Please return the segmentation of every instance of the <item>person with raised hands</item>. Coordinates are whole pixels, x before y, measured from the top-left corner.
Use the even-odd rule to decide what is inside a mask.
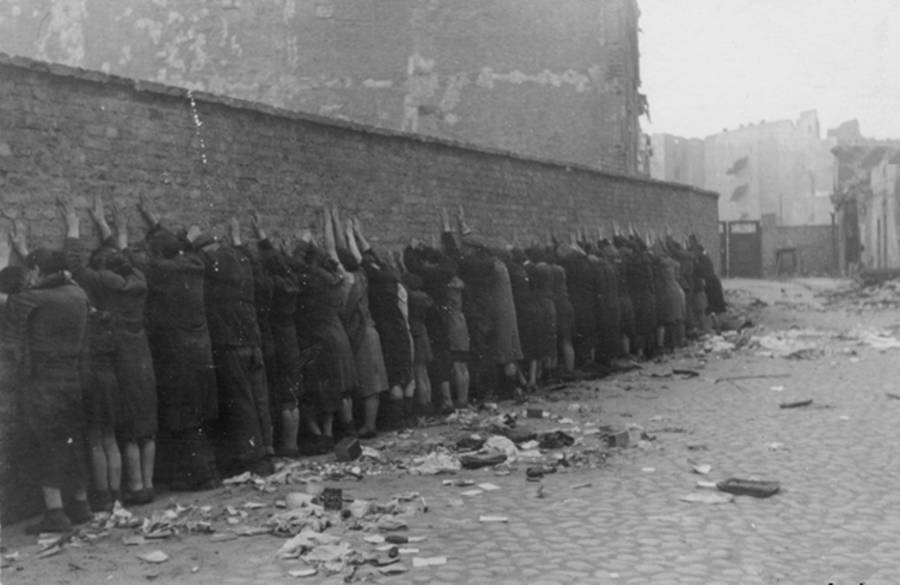
[[[148,228],[143,244],[144,250],[127,248],[126,255],[146,277],[148,289],[145,312],[145,324],[155,372],[158,404],[158,423],[156,468],[158,479],[174,491],[198,491],[216,488],[220,483],[209,435],[209,424],[218,417],[219,404],[205,302],[204,262],[190,247],[184,235],[177,235],[163,225],[146,197],[140,196],[138,209]],[[119,237],[125,236],[119,216]]]
[[[144,325],[144,311],[148,288],[144,274],[133,266],[118,247],[127,243],[125,213],[118,212],[116,226],[120,233],[117,241],[107,221],[102,198],[96,195],[90,213],[100,233],[100,247],[88,255],[80,235],[79,219],[70,201],[61,198],[59,205],[67,225],[67,236],[64,247],[68,267],[74,279],[87,293],[92,305],[89,321],[89,364],[85,371],[85,401],[94,485],[92,504],[97,511],[111,511],[115,500],[120,498],[123,450],[127,469],[128,489],[121,496],[125,504],[144,504],[154,500],[153,479],[155,459],[155,437],[157,430],[157,400],[154,370]]]
[[[29,253],[26,243],[24,223],[16,221],[12,241],[13,246],[30,272],[31,286],[0,297],[5,306],[1,331],[19,356],[17,389],[19,393],[20,411],[31,437],[45,509],[43,517],[39,522],[26,528],[27,533],[69,532],[73,526],[91,521],[92,515],[87,500],[87,474],[84,456],[85,417],[80,370],[86,334],[89,303],[86,293],[70,278],[62,251],[40,248]],[[68,506],[64,508],[64,495],[72,496]]]

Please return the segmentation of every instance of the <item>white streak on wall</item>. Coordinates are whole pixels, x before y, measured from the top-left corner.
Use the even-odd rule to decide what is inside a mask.
[[[514,70],[507,73],[497,73],[490,67],[483,67],[476,81],[477,86],[487,89],[493,89],[498,81],[519,85],[526,83],[534,83],[543,86],[561,87],[565,85],[574,87],[577,93],[585,93],[591,86],[591,77],[587,74],[581,73],[571,69],[566,70],[560,73],[555,73],[546,69],[536,74],[527,74],[519,70]]]

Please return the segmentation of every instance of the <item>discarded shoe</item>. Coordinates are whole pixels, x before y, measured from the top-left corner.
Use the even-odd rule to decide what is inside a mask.
[[[747,495],[759,498],[766,498],[772,496],[780,491],[780,484],[775,481],[754,480],[734,478],[730,478],[716,483],[718,490],[738,495]]]
[[[477,469],[483,467],[497,465],[506,461],[508,456],[504,453],[494,453],[490,454],[471,454],[461,455],[459,458],[462,467],[468,469]]]
[[[526,468],[526,480],[531,481],[538,481],[542,478],[547,474],[554,473],[557,471],[555,467],[549,466],[537,466],[533,467]]]
[[[75,500],[66,508],[66,514],[72,525],[79,525],[84,524],[93,520],[93,515],[87,501],[85,500]]]
[[[143,505],[151,503],[154,498],[154,492],[150,489],[142,489],[136,490],[126,490],[123,494],[123,503],[127,506]]]
[[[562,431],[555,431],[541,435],[539,439],[539,447],[542,449],[558,449],[570,446],[574,444],[574,438]]]
[[[275,471],[274,465],[271,459],[267,456],[255,462],[249,467],[249,471],[262,477],[270,475]]]
[[[106,490],[96,490],[91,493],[89,498],[90,508],[96,512],[111,512],[114,505],[114,500],[110,492]]]

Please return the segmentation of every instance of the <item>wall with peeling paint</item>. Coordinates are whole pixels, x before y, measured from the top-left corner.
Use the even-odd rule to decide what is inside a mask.
[[[279,107],[398,130],[443,137],[541,157],[633,174],[637,169],[640,109],[637,28],[638,12],[635,0],[6,0],[0,4],[0,52],[226,95]]]

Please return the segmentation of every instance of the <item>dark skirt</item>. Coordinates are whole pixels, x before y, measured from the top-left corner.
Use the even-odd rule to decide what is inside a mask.
[[[216,458],[220,469],[224,474],[241,473],[264,456],[267,448],[273,445],[272,429],[262,352],[260,348],[216,346],[213,351],[220,397],[220,415],[213,426],[213,439],[216,450]]]
[[[211,346],[206,328],[195,331],[163,330],[151,334],[149,338],[158,389],[158,424],[171,433],[202,426],[205,422],[218,417],[218,394]]]
[[[70,486],[77,489],[85,486],[87,478],[83,446],[85,426],[82,379],[74,362],[57,367],[46,363],[35,363],[34,375],[24,381],[22,389],[22,412],[34,443],[38,466],[39,483],[43,486],[59,488]]]
[[[657,322],[655,297],[651,289],[647,289],[639,291],[634,291],[631,295],[631,299],[633,304],[635,319],[635,350],[640,349],[644,350],[651,348],[655,339]]]
[[[557,335],[559,341],[570,341],[573,339],[575,323],[574,307],[566,295],[565,297],[554,297],[554,304],[556,311]]]
[[[338,410],[344,397],[350,397],[358,383],[355,358],[348,337],[337,315],[333,315],[329,320],[322,324],[315,334],[318,339],[318,354],[309,367],[313,374],[309,377],[315,382],[309,389],[307,403],[321,413],[332,413]]]
[[[394,299],[393,305],[389,311],[375,304],[371,305],[372,315],[380,340],[388,383],[392,387],[397,386],[404,387],[411,381],[412,355],[412,349],[409,331],[405,320],[399,309],[398,297]]]
[[[110,430],[130,427],[131,419],[130,412],[125,412],[125,404],[119,388],[115,367],[115,355],[111,353],[102,354],[92,353],[89,365],[82,376],[82,386],[84,406],[84,419],[88,428]]]
[[[624,294],[619,296],[620,309],[622,321],[622,331],[624,335],[633,340],[636,335],[636,326],[634,306],[630,297]]]
[[[143,329],[136,331],[120,331],[116,332],[117,350],[115,365],[118,384],[128,415],[127,427],[120,426],[119,431],[127,439],[136,440],[150,438],[158,432],[158,408],[156,379],[149,344]]]
[[[414,364],[419,365],[425,365],[432,361],[434,357],[429,337],[427,328],[424,321],[416,320],[410,321],[410,328],[413,341],[413,352]]]
[[[720,280],[716,275],[706,277],[706,286],[705,290],[708,303],[707,314],[720,314],[726,312],[727,308],[722,285]]]

